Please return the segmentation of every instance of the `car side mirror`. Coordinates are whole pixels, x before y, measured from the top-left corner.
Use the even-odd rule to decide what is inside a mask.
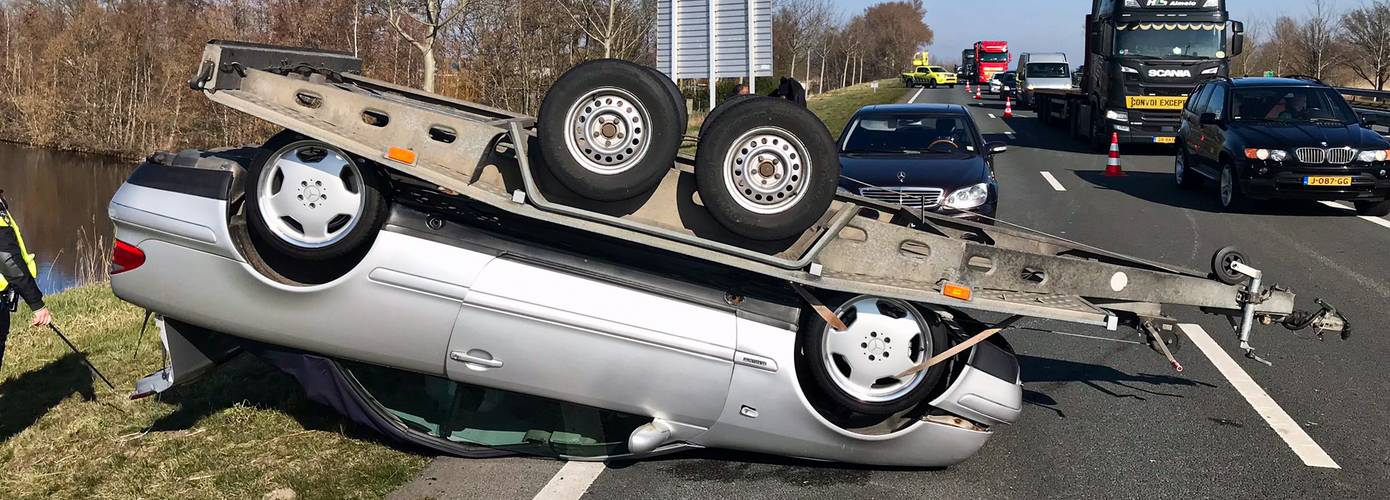
[[[996,154],[1003,153],[1007,151],[1007,144],[1003,142],[990,142],[985,145],[986,152],[987,150],[989,154]]]
[[[1216,114],[1211,112],[1205,112],[1200,114],[1199,119],[1199,125],[1219,125],[1220,121]]]

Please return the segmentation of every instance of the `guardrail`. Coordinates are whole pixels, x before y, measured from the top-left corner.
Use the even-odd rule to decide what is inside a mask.
[[[1333,88],[1348,99],[1348,103],[1352,105],[1353,109],[1370,123],[1372,129],[1384,135],[1390,133],[1390,91],[1384,91],[1369,89],[1338,87]],[[1372,103],[1380,104],[1378,106],[1366,106],[1368,100]]]

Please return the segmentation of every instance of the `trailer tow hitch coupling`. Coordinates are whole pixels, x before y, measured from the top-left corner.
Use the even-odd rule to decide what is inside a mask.
[[[1271,362],[1256,355],[1249,341],[1251,329],[1255,320],[1255,308],[1267,298],[1269,291],[1261,289],[1262,279],[1262,272],[1237,260],[1229,264],[1232,271],[1250,278],[1246,289],[1241,295],[1242,313],[1237,328],[1241,348],[1247,358],[1272,366]],[[1351,327],[1346,318],[1328,303],[1319,298],[1314,301],[1320,308],[1317,312],[1295,311],[1280,320],[1280,324],[1289,330],[1296,331],[1312,327],[1320,341],[1326,332],[1340,332],[1341,340],[1346,340],[1351,334]],[[1259,321],[1264,324],[1270,324],[1275,320],[1268,315],[1261,315]],[[1270,288],[1280,288],[1276,285]]]

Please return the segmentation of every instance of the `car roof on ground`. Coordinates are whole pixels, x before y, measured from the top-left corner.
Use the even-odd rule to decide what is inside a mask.
[[[1326,87],[1327,85],[1316,81],[1297,78],[1271,77],[1245,77],[1230,80],[1233,85],[1239,87],[1284,87],[1293,86],[1316,87]]]
[[[969,115],[964,106],[957,104],[927,103],[904,103],[902,104],[888,104],[872,105],[864,107],[858,110],[855,114],[881,112],[885,113],[904,112]]]

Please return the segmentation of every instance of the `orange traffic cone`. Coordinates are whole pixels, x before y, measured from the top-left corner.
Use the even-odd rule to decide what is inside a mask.
[[[1112,132],[1112,138],[1109,150],[1107,164],[1103,175],[1107,177],[1116,177],[1125,175],[1119,163],[1119,155],[1118,136],[1117,132]]]
[[[968,94],[969,93],[971,92],[971,83],[968,79],[965,84],[965,90]]]
[[[979,86],[976,86],[974,94],[974,98],[975,100],[979,100],[981,99],[981,95]]]
[[[1003,118],[1012,118],[1013,114],[1011,106],[1011,97],[1006,95],[1006,102],[1003,114]]]

